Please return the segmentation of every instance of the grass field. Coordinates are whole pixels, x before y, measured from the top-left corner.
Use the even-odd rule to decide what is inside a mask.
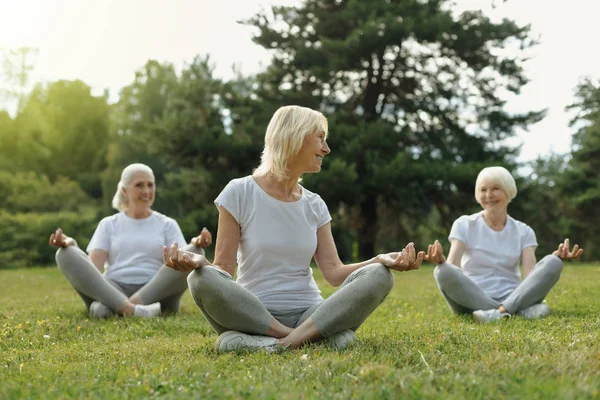
[[[277,355],[263,353],[218,355],[213,349],[216,336],[186,293],[180,315],[149,320],[115,318],[101,321],[89,319],[79,298],[55,268],[0,271],[0,399],[33,398],[265,398],[269,399],[358,398],[479,398],[562,399],[595,398],[600,396],[600,265],[568,264],[559,282],[546,299],[554,312],[547,319],[533,321],[515,318],[490,325],[476,325],[471,318],[451,315],[437,290],[430,266],[408,273],[396,273],[396,284],[391,295],[358,331],[359,342],[344,351],[336,352],[323,345],[315,345]],[[316,272],[317,279],[326,297],[334,290]]]

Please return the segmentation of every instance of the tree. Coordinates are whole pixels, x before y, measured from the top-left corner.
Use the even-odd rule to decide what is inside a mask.
[[[412,225],[429,216],[434,207],[442,225],[448,228],[455,217],[463,212],[466,201],[471,202],[475,175],[484,165],[497,164],[512,166],[517,150],[502,143],[514,134],[517,127],[523,127],[542,118],[543,112],[510,114],[504,110],[503,92],[517,93],[527,81],[522,69],[522,58],[502,56],[500,50],[509,46],[526,48],[536,43],[529,38],[529,28],[506,20],[496,24],[476,10],[456,16],[451,12],[451,2],[443,0],[424,1],[306,0],[301,7],[273,7],[271,13],[261,13],[245,22],[258,29],[253,41],[273,52],[273,60],[266,72],[259,75],[256,96],[273,104],[298,104],[322,110],[330,118],[330,141],[334,156],[331,161],[325,159],[324,172],[306,178],[306,183],[319,192],[336,213],[342,209],[356,210],[358,250],[361,259],[375,254],[378,234],[384,226],[398,240],[405,242],[414,231]],[[381,215],[391,216],[383,224]]]
[[[585,242],[587,253],[591,253],[595,241],[600,235],[600,214],[598,214],[598,208],[600,204],[600,82],[594,82],[588,78],[581,82],[575,90],[576,98],[575,103],[566,108],[570,110],[576,110],[577,114],[570,124],[578,129],[573,137],[572,151],[568,169],[564,176],[561,187],[563,195],[568,198],[573,211],[572,215],[577,222],[576,230],[572,234],[577,236]]]
[[[16,152],[21,160],[21,170],[27,170],[45,174],[53,181],[62,176],[77,181],[84,191],[95,198],[100,198],[100,174],[106,166],[106,156],[110,124],[109,107],[106,96],[92,96],[91,88],[81,81],[58,81],[46,85],[38,84],[25,101],[21,111],[15,119],[15,130],[19,133]]]
[[[239,92],[245,84],[242,78],[227,85],[213,77],[213,68],[208,57],[196,57],[190,64],[186,65],[179,75],[170,64],[162,64],[151,60],[137,74],[133,84],[123,89],[119,103],[116,107],[116,128],[118,133],[118,149],[111,157],[111,170],[120,171],[127,163],[146,160],[156,173],[158,191],[157,208],[178,218],[184,232],[191,235],[204,225],[215,231],[218,212],[212,202],[230,179],[249,173],[253,163],[258,159],[260,148],[240,128],[230,132],[226,125],[230,114],[225,103],[225,98],[240,111],[246,104]]]

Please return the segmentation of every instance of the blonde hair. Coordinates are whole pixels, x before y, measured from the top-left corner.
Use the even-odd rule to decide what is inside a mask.
[[[263,175],[270,172],[280,181],[286,178],[288,174],[287,164],[290,157],[295,156],[300,151],[305,137],[310,134],[316,132],[324,132],[326,136],[328,132],[328,127],[327,120],[323,114],[309,108],[293,105],[281,107],[275,112],[268,125],[265,137],[265,143],[261,158],[261,162],[258,168],[254,171],[254,175]]]
[[[153,172],[151,168],[144,164],[138,163],[134,163],[126,167],[122,172],[120,180],[117,186],[117,190],[113,198],[112,203],[113,208],[119,211],[126,211],[128,207],[128,200],[123,190],[123,188],[129,185],[133,180],[136,174],[140,172],[144,172],[149,174],[154,181],[154,176]]]
[[[480,187],[483,181],[486,180],[490,181],[499,185],[501,189],[505,192],[510,202],[516,197],[517,191],[516,182],[510,172],[503,167],[497,166],[493,166],[491,167],[487,167],[480,171],[476,180],[475,189],[475,198],[479,204],[480,201],[478,195]]]

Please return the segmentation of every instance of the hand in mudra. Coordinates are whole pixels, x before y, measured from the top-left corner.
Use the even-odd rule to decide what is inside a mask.
[[[395,252],[377,255],[377,261],[390,269],[393,269],[402,272],[417,269],[420,267],[424,257],[424,252],[420,252],[416,253],[413,242],[411,242],[400,252]]]
[[[429,261],[438,265],[443,264],[446,260],[441,243],[437,239],[433,244],[428,246],[427,254],[425,255],[424,260]]]
[[[173,243],[169,249],[166,245],[163,248],[163,259],[165,265],[175,270],[182,272],[188,272],[205,265],[209,264],[206,258],[202,255],[180,249],[177,243]]]
[[[564,260],[572,260],[577,259],[583,254],[583,249],[579,248],[578,244],[575,244],[571,252],[570,249],[570,241],[567,237],[563,243],[559,244],[558,249],[553,252],[552,254]]]
[[[51,234],[49,238],[49,245],[61,248],[65,248],[72,245],[76,245],[74,240],[63,233],[62,229],[58,228],[55,232],[56,233]]]
[[[195,245],[197,247],[204,248],[209,247],[212,243],[212,236],[210,232],[207,228],[203,228],[199,235],[191,240],[191,244]]]

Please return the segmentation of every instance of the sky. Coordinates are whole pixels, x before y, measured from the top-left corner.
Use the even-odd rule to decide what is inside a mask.
[[[81,79],[99,93],[109,88],[112,101],[116,101],[120,89],[133,81],[135,71],[142,67],[148,59],[170,62],[180,67],[199,54],[209,54],[216,67],[216,75],[225,79],[232,77],[232,67],[235,63],[246,74],[259,72],[269,63],[271,54],[251,41],[253,28],[236,23],[271,5],[298,5],[298,0],[20,0],[0,0],[0,49],[14,49],[24,46],[38,48],[31,80],[35,82],[63,79]],[[600,52],[596,51],[600,2],[595,0],[571,0],[567,3],[545,0],[456,0],[455,11],[480,8],[493,19],[509,18],[520,24],[531,24],[533,32],[542,43],[526,54],[531,58],[524,66],[530,81],[518,95],[508,98],[507,109],[514,112],[548,109],[547,118],[529,128],[528,132],[520,132],[513,144],[521,144],[521,162],[545,156],[551,152],[566,153],[570,151],[572,130],[568,125],[571,115],[563,109],[574,101],[573,90],[585,75],[600,80]]]

